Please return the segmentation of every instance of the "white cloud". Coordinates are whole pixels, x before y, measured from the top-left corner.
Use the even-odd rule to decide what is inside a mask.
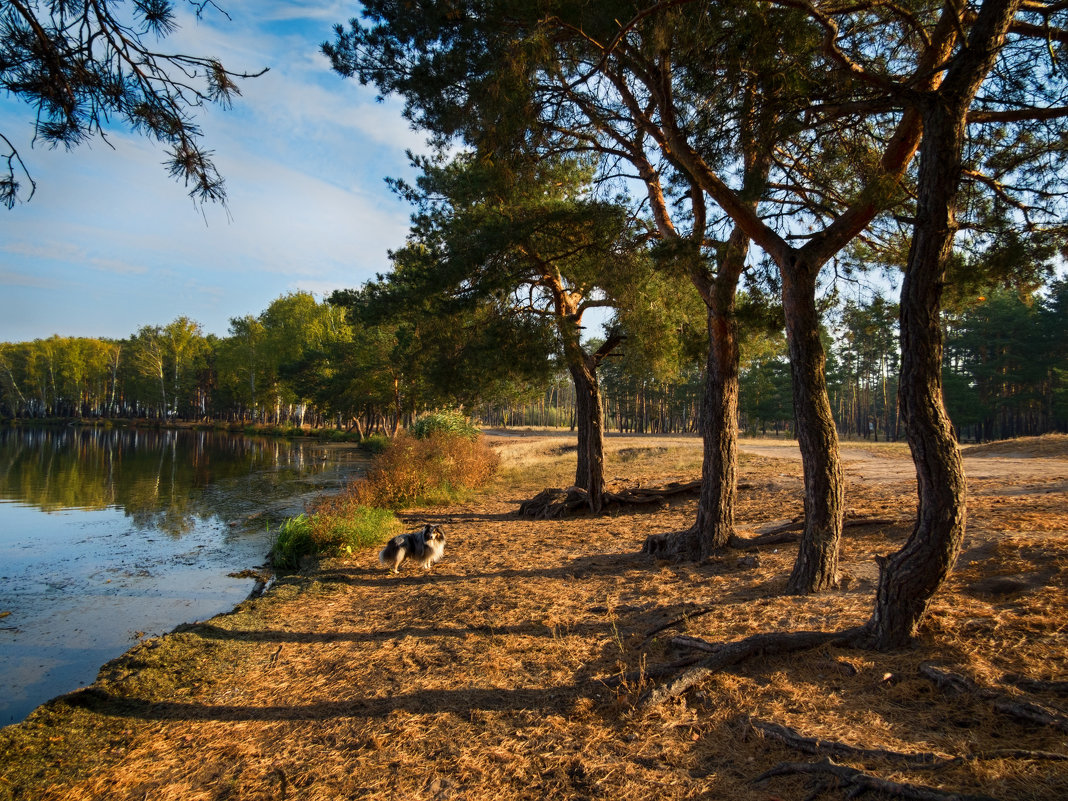
[[[11,254],[36,260],[68,261],[81,259],[85,257],[84,250],[70,243],[59,243],[53,242],[46,244],[22,240],[5,243],[0,249]]]
[[[123,275],[128,275],[143,274],[148,272],[148,268],[142,265],[131,264],[120,260],[103,258],[94,258],[87,261],[93,268],[101,271]]]

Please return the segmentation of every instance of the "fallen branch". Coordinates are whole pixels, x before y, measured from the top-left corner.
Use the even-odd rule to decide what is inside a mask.
[[[919,665],[919,673],[933,682],[942,689],[960,694],[967,693],[973,693],[981,696],[985,692],[966,676],[939,668],[926,662]]]
[[[855,639],[863,629],[855,628],[836,632],[820,632],[808,631],[784,633],[758,634],[733,643],[726,643],[673,681],[650,691],[639,701],[639,706],[646,708],[652,707],[679,696],[704,679],[725,668],[755,656],[780,654],[812,649],[823,645],[847,643]]]
[[[699,491],[701,486],[701,480],[696,480],[689,482],[674,482],[657,488],[647,488],[639,486],[624,489],[618,492],[606,492],[604,498],[620,503],[632,503],[637,504],[657,502],[676,495]]]
[[[1015,674],[1006,674],[1002,677],[1002,681],[1012,684],[1021,689],[1033,692],[1048,692],[1060,695],[1068,696],[1068,681],[1048,681],[1032,679]]]
[[[998,711],[1023,721],[1051,727],[1068,734],[1068,716],[1044,705],[1033,702],[1017,701],[1005,697],[991,701],[993,706]]]
[[[848,798],[855,798],[866,792],[875,792],[912,801],[994,801],[988,796],[979,796],[947,792],[926,786],[892,781],[880,778],[849,767],[837,764],[828,758],[818,763],[781,763],[754,779],[754,783],[759,783],[775,777],[801,774],[810,775],[829,775],[838,780],[840,789],[849,789]]]
[[[731,537],[730,546],[741,549],[796,542],[800,538],[805,521],[801,518],[761,531],[757,536],[748,538],[737,536]],[[898,521],[890,518],[859,517],[844,521],[843,527],[847,528],[874,525],[889,525]]]

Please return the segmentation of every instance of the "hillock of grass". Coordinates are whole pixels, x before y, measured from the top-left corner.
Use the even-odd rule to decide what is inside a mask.
[[[442,505],[459,502],[489,481],[499,468],[499,457],[477,434],[472,438],[468,430],[450,422],[445,425],[431,424],[416,429],[420,435],[402,433],[389,442],[383,451],[375,456],[365,478],[356,482],[344,493],[321,501],[308,513],[286,520],[276,533],[270,556],[273,566],[282,569],[296,569],[305,555],[341,556],[383,543],[395,534],[400,525],[394,512],[402,508]]]

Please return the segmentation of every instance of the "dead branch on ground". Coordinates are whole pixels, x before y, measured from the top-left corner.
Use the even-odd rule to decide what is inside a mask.
[[[1039,761],[1068,761],[1068,754],[1020,749],[1002,749],[952,757],[944,757],[932,752],[901,752],[882,749],[871,749],[858,747],[839,742],[804,736],[791,727],[771,722],[750,718],[748,722],[752,728],[767,737],[808,755],[862,760],[879,759],[902,762],[911,766],[926,769],[944,768],[966,762],[983,760],[1008,759]]]
[[[757,634],[736,642],[724,644],[674,680],[647,693],[638,704],[642,707],[650,708],[682,695],[697,683],[723,669],[756,656],[780,654],[812,649],[824,645],[851,643],[863,631],[861,627],[835,632],[802,631],[798,632]]]

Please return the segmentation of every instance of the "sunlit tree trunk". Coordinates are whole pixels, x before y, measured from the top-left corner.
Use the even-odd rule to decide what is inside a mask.
[[[844,516],[844,479],[840,460],[838,439],[827,390],[825,372],[825,355],[819,335],[820,323],[815,301],[817,267],[795,264],[795,269],[783,271],[783,299],[791,367],[795,420],[804,473],[804,505],[805,521],[797,559],[787,585],[787,591],[796,594],[816,592],[836,586],[838,579],[838,553]]]
[[[903,646],[913,637],[933,598],[950,573],[963,543],[966,523],[966,483],[960,452],[943,402],[941,369],[942,363],[941,300],[947,266],[957,229],[956,204],[962,171],[961,156],[966,136],[966,114],[983,80],[993,65],[1021,0],[985,0],[967,44],[955,58],[940,89],[929,94],[922,103],[924,137],[921,145],[916,220],[902,289],[900,310],[902,363],[899,396],[907,437],[916,467],[918,488],[917,519],[912,533],[902,550],[882,560],[874,612],[866,627],[866,637],[876,648],[887,649]]]

